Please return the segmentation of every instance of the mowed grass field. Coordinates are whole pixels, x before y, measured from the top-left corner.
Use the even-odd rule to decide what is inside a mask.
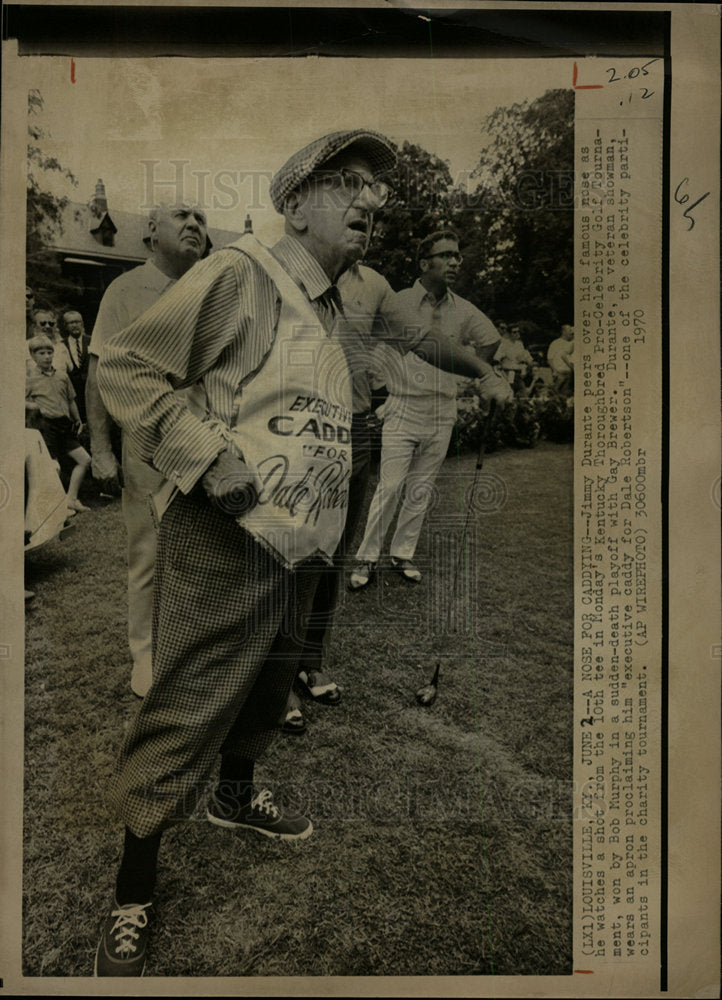
[[[446,460],[417,554],[422,584],[408,584],[383,565],[373,585],[359,593],[344,593],[330,650],[330,670],[345,692],[337,707],[303,703],[309,729],[301,736],[281,735],[257,768],[257,781],[308,812],[316,827],[309,841],[288,845],[212,827],[199,815],[163,836],[157,892],[157,921],[146,976],[396,976],[568,974],[572,965],[572,446],[542,442],[533,451],[507,450],[488,455],[472,498],[475,455]],[[129,689],[123,526],[119,501],[89,500],[93,512],[78,516],[74,533],[26,556],[27,584],[37,595],[27,608],[23,971],[26,976],[90,976],[100,923],[111,901],[123,830],[104,805],[104,793],[124,731],[138,706]],[[416,705],[415,690],[430,680],[436,662],[442,664],[438,700],[428,709]]]

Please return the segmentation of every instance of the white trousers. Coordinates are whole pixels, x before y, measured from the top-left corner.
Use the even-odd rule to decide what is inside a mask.
[[[455,419],[455,414],[450,420],[448,413],[441,422],[434,413],[426,421],[393,411],[384,418],[379,482],[370,506],[364,537],[357,553],[357,560],[367,562],[377,562],[380,556],[385,537],[397,507],[400,494],[404,489],[404,496],[389,551],[391,556],[400,559],[413,559],[427,510],[435,492],[434,485],[438,472],[446,456]]]

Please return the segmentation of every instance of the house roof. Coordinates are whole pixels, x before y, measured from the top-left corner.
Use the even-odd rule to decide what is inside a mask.
[[[149,257],[150,249],[143,241],[148,235],[147,215],[143,215],[116,210],[99,214],[89,206],[69,201],[62,215],[62,228],[50,243],[50,247],[58,253],[102,260],[131,260],[141,262]],[[213,248],[218,249],[240,237],[240,232],[224,230],[211,227],[208,232]],[[116,231],[113,235],[113,245],[104,245],[102,238],[97,239],[91,230],[97,230],[100,237],[102,228]]]

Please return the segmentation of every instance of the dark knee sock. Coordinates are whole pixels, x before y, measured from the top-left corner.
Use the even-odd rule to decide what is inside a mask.
[[[161,833],[144,838],[138,838],[126,827],[123,855],[116,883],[116,900],[119,906],[134,903],[145,903],[153,899],[157,865],[157,859],[161,837]]]
[[[250,804],[253,794],[254,761],[243,757],[235,753],[222,754],[218,785],[215,793],[220,799],[244,806]]]

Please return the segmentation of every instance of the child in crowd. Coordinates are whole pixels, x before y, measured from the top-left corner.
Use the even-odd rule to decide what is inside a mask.
[[[73,388],[66,373],[53,368],[54,345],[48,337],[40,335],[31,338],[27,344],[34,364],[28,370],[26,380],[26,423],[41,431],[49,452],[56,461],[65,453],[75,462],[67,492],[67,507],[73,511],[82,512],[90,509],[78,500],[78,491],[90,462],[90,457],[77,438],[82,426]]]

